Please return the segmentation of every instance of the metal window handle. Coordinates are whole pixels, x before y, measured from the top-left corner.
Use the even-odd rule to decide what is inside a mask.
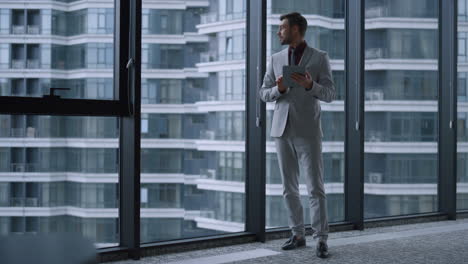
[[[132,58],[131,57],[127,63],[126,68],[128,69],[132,66],[133,66],[135,62],[136,61]]]
[[[71,88],[50,88],[50,94],[48,95],[43,95],[43,98],[60,98],[60,96],[59,95],[55,95],[55,91],[58,90],[71,90]]]
[[[257,94],[256,112],[256,127],[261,127],[261,115],[260,106],[261,102],[260,101],[260,97],[259,99]],[[258,80],[260,80],[260,69],[258,65],[256,68],[257,76]],[[259,88],[259,84],[257,82],[257,87],[254,88],[258,89]]]
[[[452,107],[454,103],[454,98],[453,84],[451,80],[449,83],[449,92],[450,100],[449,98],[450,114],[449,129],[453,129],[454,118],[455,114],[453,108],[455,107]],[[452,66],[450,63],[450,72],[452,72]],[[456,107],[455,108],[456,110]]]
[[[356,121],[355,126],[355,130],[358,131],[360,130],[360,117],[359,113],[360,109],[360,90],[358,85],[358,81],[359,75],[356,77],[356,81],[355,86],[357,87],[356,102],[356,111],[355,115]]]

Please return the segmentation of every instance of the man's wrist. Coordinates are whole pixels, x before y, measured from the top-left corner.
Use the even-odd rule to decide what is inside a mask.
[[[309,91],[313,88],[313,80],[309,85],[309,86],[305,88],[308,92]]]

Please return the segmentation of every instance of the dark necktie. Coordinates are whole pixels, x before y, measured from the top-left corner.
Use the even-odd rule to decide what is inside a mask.
[[[296,65],[295,58],[295,49],[291,49],[291,58],[290,65]]]

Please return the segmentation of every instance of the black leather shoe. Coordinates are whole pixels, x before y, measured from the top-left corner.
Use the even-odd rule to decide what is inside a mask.
[[[297,248],[306,246],[306,242],[305,238],[297,239],[294,235],[282,245],[282,249],[285,250],[290,250],[295,249]]]
[[[317,257],[322,258],[328,258],[329,255],[328,251],[328,247],[326,242],[319,241],[317,244],[316,251],[316,253]]]

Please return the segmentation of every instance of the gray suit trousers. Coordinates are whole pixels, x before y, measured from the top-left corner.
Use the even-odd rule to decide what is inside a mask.
[[[301,236],[305,235],[303,208],[301,202],[299,188],[300,166],[306,180],[311,216],[311,223],[314,238],[327,239],[329,229],[327,217],[326,195],[324,187],[323,172],[322,145],[322,139],[315,137],[307,138],[294,136],[294,132],[291,128],[288,119],[284,133],[281,137],[276,137],[275,142],[283,186],[283,195],[289,217],[289,224],[293,234]]]

